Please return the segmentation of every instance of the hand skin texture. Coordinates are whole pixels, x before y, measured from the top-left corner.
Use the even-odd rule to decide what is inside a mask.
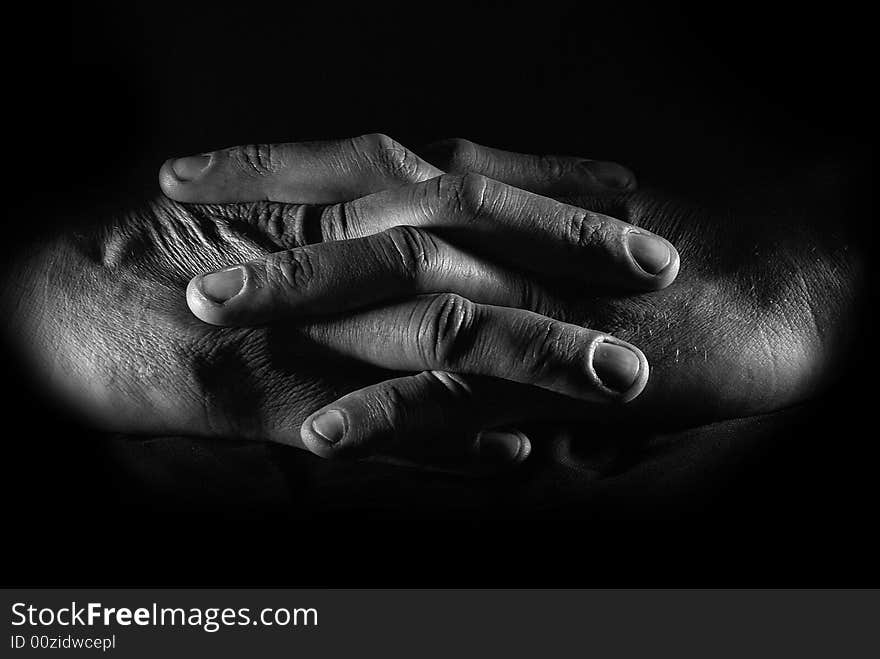
[[[384,366],[403,352],[394,345],[412,338],[413,322],[403,322],[398,307],[391,316],[340,317],[297,326],[287,323],[254,330],[216,330],[195,319],[186,308],[183,289],[195,274],[309,242],[307,236],[341,237],[354,212],[340,213],[341,206],[311,207],[265,203],[189,208],[161,199],[149,207],[126,215],[91,233],[65,235],[28,262],[33,270],[21,269],[17,294],[19,331],[52,383],[74,405],[103,427],[127,432],[174,433],[266,439],[299,445],[298,427],[306,413],[361,385],[387,379],[362,363]],[[533,370],[542,385],[575,393],[604,404],[620,397],[637,395],[648,376],[642,353],[630,348],[638,357],[633,387],[617,392],[597,384],[599,334],[514,310],[487,310],[490,329],[522,344],[511,374],[530,378],[527,334],[518,330],[542,331],[541,323],[551,323],[563,333],[585,336],[586,342],[570,340],[549,345],[540,370]],[[456,454],[473,447],[476,432],[510,416],[512,396],[500,396],[493,408],[479,392],[488,388],[493,396],[527,390],[480,377],[466,383],[442,371],[427,371],[416,380],[471,414],[454,416],[459,425],[436,425],[447,436],[467,438],[461,446],[448,439],[437,447]],[[401,148],[381,135],[353,140],[355,157],[341,160],[346,167],[356,167],[366,156],[385,177],[359,190],[336,189],[333,198],[362,195],[374,188],[408,184],[412,178],[384,154]],[[448,198],[457,203],[466,197],[462,178],[443,178],[445,188],[424,188],[419,201]],[[456,311],[459,299],[441,295],[415,302],[424,318]],[[621,249],[619,221],[590,215],[588,221],[600,220],[602,243],[592,241],[586,248],[608,245]],[[442,367],[451,351],[418,348],[405,358],[413,365],[432,358]],[[624,258],[623,270],[654,289],[666,274],[648,275]],[[494,359],[473,349],[463,367],[479,361],[485,368],[500,368]],[[529,447],[518,434],[508,434],[520,448],[507,459],[524,456]],[[586,168],[582,184],[596,190],[598,177]],[[556,246],[548,232],[548,252],[572,249],[569,245]],[[564,205],[531,195],[556,210]],[[339,357],[354,352],[362,364]],[[361,184],[365,177],[360,173],[348,182]],[[364,355],[364,346],[385,352]],[[485,434],[476,448],[483,455]],[[439,172],[425,163],[431,177]],[[498,445],[498,432],[488,436]],[[332,177],[341,186],[345,177]],[[512,318],[518,325],[506,328]]]
[[[92,232],[66,235],[24,260],[15,284],[6,287],[5,308],[12,311],[12,327],[54,389],[103,427],[126,432],[247,437],[300,445],[299,427],[310,414],[353,390],[389,379],[394,374],[346,357],[338,346],[322,347],[315,337],[325,338],[342,319],[285,321],[263,326],[218,328],[205,324],[188,310],[184,292],[192,277],[311,242],[309,206],[261,201],[227,205],[185,205],[161,198]],[[846,344],[844,332],[859,279],[858,261],[846,238],[833,233],[839,208],[814,199],[816,191],[837,188],[824,174],[817,182],[801,177],[776,207],[764,203],[717,212],[696,208],[653,191],[597,196],[578,196],[565,186],[569,200],[663,235],[676,245],[683,265],[675,283],[664,290],[621,296],[585,294],[581,286],[569,291],[555,281],[554,298],[534,301],[535,311],[561,321],[605,331],[641,347],[651,364],[652,375],[640,397],[624,406],[625,416],[686,421],[736,417],[780,408],[805,398],[830,382]],[[493,408],[485,413],[497,426],[545,416],[556,422],[611,412],[518,383],[468,376],[465,382]],[[468,142],[454,142],[441,169],[493,173],[485,163],[460,155],[475,150]],[[440,398],[449,397],[448,381],[424,374]]]
[[[342,142],[247,146],[167,162],[160,173],[162,188],[172,199],[196,202],[269,200],[279,202],[326,201],[363,195],[364,164],[383,161],[376,153],[395,153],[393,171],[407,175],[382,183],[389,189],[325,209],[321,218],[322,243],[285,251],[191,280],[187,292],[190,309],[205,322],[222,326],[251,325],[287,318],[300,318],[374,308],[354,316],[355,336],[341,342],[325,334],[320,341],[349,356],[394,370],[423,371],[417,375],[394,378],[352,393],[308,419],[302,428],[303,443],[320,455],[367,454],[391,444],[451,445],[449,441],[426,442],[440,433],[466,437],[508,421],[532,418],[552,403],[538,393],[475,376],[486,375],[541,388],[600,405],[627,402],[640,394],[649,373],[646,361],[638,350],[602,335],[531,312],[555,299],[552,291],[535,280],[540,274],[592,291],[657,290],[672,282],[678,270],[678,254],[668,242],[618,220],[516,189],[481,175],[446,175],[385,136],[366,136]],[[479,148],[495,174],[527,186],[535,192],[589,190],[607,194],[634,187],[634,177],[618,165],[565,157],[537,158]],[[506,454],[513,459],[527,456],[527,438],[508,432]],[[481,434],[477,447],[501,443],[502,433]],[[348,321],[338,320],[331,331],[338,332]],[[583,374],[577,365],[592,365]]]

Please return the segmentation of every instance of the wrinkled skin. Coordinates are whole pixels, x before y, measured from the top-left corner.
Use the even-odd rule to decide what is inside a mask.
[[[751,215],[745,211],[711,212],[644,193],[626,199],[623,210],[613,210],[633,223],[662,233],[678,247],[683,265],[675,284],[655,294],[579,303],[572,322],[589,323],[642,346],[653,369],[646,393],[632,405],[646,408],[650,414],[706,420],[739,417],[778,409],[808,398],[833,379],[834,366],[843,356],[847,318],[850,312],[853,269],[845,244],[810,228],[797,214],[778,224],[761,211]]]
[[[161,198],[90,233],[64,236],[28,259],[7,291],[7,308],[14,307],[13,329],[58,392],[103,427],[135,433],[247,437],[300,445],[298,428],[308,414],[354,388],[386,378],[388,374],[335,356],[315,344],[309,333],[324,320],[224,330],[202,324],[187,308],[183,292],[192,276],[313,240],[320,208],[262,202],[212,206],[184,205]],[[649,190],[607,199],[567,199],[665,235],[680,251],[682,267],[677,281],[667,289],[647,294],[604,298],[571,291],[540,313],[611,333],[642,348],[651,364],[651,378],[643,395],[623,409],[627,416],[687,421],[736,417],[780,408],[808,397],[829,382],[846,344],[843,333],[858,283],[858,260],[844,237],[822,228],[823,213],[841,214],[833,178],[823,173],[817,183],[801,178],[795,185],[805,210],[791,209],[790,196],[780,188],[778,207],[766,199],[720,213],[699,209]],[[583,414],[584,406],[560,399],[554,417]],[[829,192],[826,200],[809,197],[810,190]]]
[[[328,368],[327,357],[316,353],[314,346],[283,327],[221,330],[207,326],[189,313],[183,291],[193,274],[304,242],[301,228],[284,227],[281,215],[295,215],[298,209],[269,204],[188,208],[159,196],[151,205],[111,222],[90,235],[66,236],[37,256],[25,276],[35,288],[21,315],[34,355],[66,399],[101,426],[125,432],[158,434],[177,433],[216,436],[268,437],[284,442],[297,436],[298,423],[318,402],[367,376],[355,368]]]

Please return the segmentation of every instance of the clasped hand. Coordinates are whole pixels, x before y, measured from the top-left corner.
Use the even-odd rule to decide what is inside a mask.
[[[261,201],[297,205],[295,210],[278,205],[276,233],[287,236],[294,247],[191,279],[186,292],[190,310],[204,322],[222,326],[245,326],[297,319],[331,319],[307,325],[310,338],[338,354],[393,371],[417,372],[376,383],[348,394],[312,413],[300,428],[303,444],[319,455],[363,454],[440,432],[477,437],[478,432],[536,414],[552,397],[534,395],[537,388],[595,406],[628,402],[640,394],[648,379],[648,363],[640,349],[611,335],[555,319],[551,310],[562,306],[557,289],[628,293],[661,289],[675,280],[679,255],[668,241],[613,217],[558,202],[536,192],[617,194],[634,186],[634,177],[620,165],[569,158],[537,158],[485,149],[471,143],[458,143],[456,173],[444,173],[387,136],[370,135],[339,142],[239,147],[165,163],[160,178],[164,192],[176,201],[205,204]],[[512,459],[522,459],[528,449],[520,432],[488,435]]]
[[[520,429],[530,422],[571,423],[588,432],[595,418],[697,421],[761,413],[805,399],[829,381],[830,366],[839,362],[859,268],[855,250],[823,228],[828,206],[812,201],[818,186],[799,178],[792,194],[782,190],[781,208],[800,198],[804,212],[790,216],[764,207],[713,214],[656,191],[635,191],[635,177],[621,165],[572,157],[538,157],[503,152],[456,139],[435,146],[426,160],[386,136],[370,135],[341,141],[237,147],[165,162],[159,175],[164,197],[78,231],[63,231],[20,263],[3,293],[9,321],[48,386],[100,427],[127,433],[191,435],[269,440],[306,448],[322,456],[394,455],[422,461],[471,459],[517,462],[527,457],[531,443]]]

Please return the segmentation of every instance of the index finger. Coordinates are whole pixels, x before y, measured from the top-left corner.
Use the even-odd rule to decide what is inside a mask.
[[[187,203],[224,203],[266,201],[311,204],[337,203],[350,200],[381,190],[417,182],[437,176],[442,172],[393,139],[383,134],[369,134],[349,139],[279,144],[258,144],[238,146],[189,157],[168,160],[161,168],[159,177],[162,190],[171,199]]]
[[[323,241],[365,237],[396,226],[415,226],[442,235],[454,244],[485,253],[515,267],[546,275],[568,277],[595,286],[609,286],[618,289],[642,291],[657,290],[670,284],[676,277],[679,267],[679,254],[670,242],[648,231],[612,217],[567,204],[513,187],[477,174],[455,175],[445,174],[430,180],[401,188],[385,190],[347,203],[329,206],[322,212],[320,233]]]

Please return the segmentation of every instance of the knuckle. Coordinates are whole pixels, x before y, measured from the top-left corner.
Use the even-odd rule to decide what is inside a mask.
[[[423,179],[420,159],[411,151],[389,136],[379,133],[373,133],[356,138],[355,148],[360,157],[377,170],[389,177],[409,183],[418,181]]]
[[[472,301],[455,294],[441,294],[433,297],[425,307],[416,327],[416,345],[424,362],[443,368],[452,368],[472,346],[474,338],[476,309]]]
[[[295,250],[271,255],[264,260],[265,273],[267,282],[288,289],[301,291],[306,289],[314,278],[315,270],[312,260],[307,250]]]
[[[397,272],[405,278],[415,280],[423,273],[428,271],[435,261],[438,250],[436,242],[432,236],[426,232],[412,226],[397,226],[386,231],[385,235],[388,243],[390,260]]]
[[[262,247],[270,251],[276,251],[280,248],[291,249],[306,244],[308,219],[311,208],[309,206],[266,201],[235,204],[224,204],[217,207],[219,212],[234,220],[241,220],[256,229],[256,235]]]
[[[409,407],[407,403],[407,397],[398,385],[393,382],[388,382],[374,390],[368,400],[367,408],[369,417],[378,421],[385,433],[393,435],[404,427],[406,414]]]
[[[451,138],[444,144],[444,148],[449,152],[448,158],[447,169],[457,173],[464,173],[469,172],[475,169],[477,165],[477,156],[478,150],[476,144],[464,138]]]
[[[383,148],[397,143],[394,139],[387,135],[382,133],[370,133],[354,138],[354,142],[360,152],[366,154],[370,154],[380,150]]]
[[[348,239],[350,237],[351,225],[354,220],[354,210],[352,206],[347,203],[337,203],[323,208],[320,213],[320,241],[324,242],[328,242]]]
[[[483,216],[489,204],[490,186],[489,179],[483,175],[471,173],[467,173],[463,175],[445,175],[438,177],[438,188],[437,195],[442,206],[451,211],[460,215],[468,221],[473,221]]]
[[[597,248],[606,243],[610,239],[611,230],[605,221],[598,214],[577,208],[574,212],[570,213],[564,223],[566,237],[569,244],[577,248]]]
[[[576,338],[568,327],[556,320],[548,319],[535,328],[531,340],[524,342],[524,349],[518,360],[518,368],[522,368],[530,381],[538,381],[544,378],[557,369],[560,363],[566,364],[572,362],[578,353]]]
[[[244,172],[258,176],[266,176],[278,172],[283,166],[283,162],[280,156],[280,150],[270,144],[251,144],[234,147],[230,154],[232,161]]]

